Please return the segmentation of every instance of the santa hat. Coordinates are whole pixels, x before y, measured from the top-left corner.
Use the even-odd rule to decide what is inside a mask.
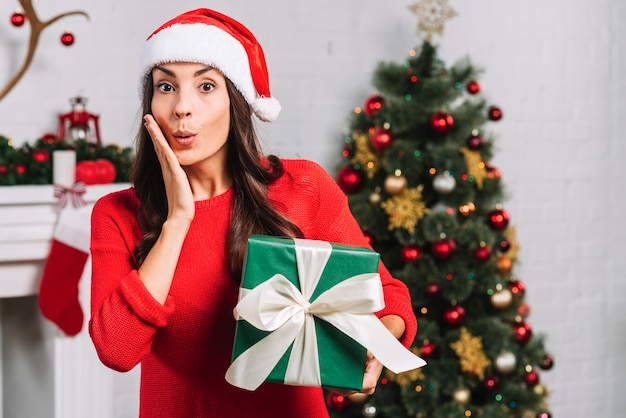
[[[269,80],[263,49],[254,36],[244,25],[225,15],[206,8],[200,8],[182,14],[165,23],[150,35],[144,45],[140,60],[140,97],[147,76],[155,65],[173,62],[195,62],[209,65],[221,71],[235,86],[249,104],[255,115],[263,121],[270,122],[276,119],[281,109],[279,102],[270,95]]]

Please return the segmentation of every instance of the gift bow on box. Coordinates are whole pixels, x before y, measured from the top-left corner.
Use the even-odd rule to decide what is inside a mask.
[[[266,379],[280,359],[293,343],[283,383],[313,386],[321,386],[321,381],[314,316],[328,322],[366,348],[386,367],[394,373],[399,373],[424,366],[425,362],[404,347],[386,328],[374,313],[384,308],[384,300],[381,282],[378,273],[359,274],[346,279],[323,293],[311,302],[310,298],[316,288],[333,248],[328,242],[311,240],[294,239],[295,244],[296,260],[300,290],[281,274],[277,274],[251,290],[243,289],[235,311],[236,318],[245,320],[257,328],[271,333],[245,351],[233,361],[226,374],[226,380],[232,385],[249,390],[255,390]]]

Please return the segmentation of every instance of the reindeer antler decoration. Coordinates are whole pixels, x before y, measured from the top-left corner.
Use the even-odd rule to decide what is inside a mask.
[[[12,89],[22,77],[31,63],[33,57],[42,31],[48,26],[65,17],[72,15],[84,15],[89,21],[89,17],[84,11],[73,11],[60,14],[46,21],[39,20],[32,4],[32,0],[18,0],[31,27],[28,51],[24,61],[20,69],[7,85],[0,93],[0,100],[2,100]]]

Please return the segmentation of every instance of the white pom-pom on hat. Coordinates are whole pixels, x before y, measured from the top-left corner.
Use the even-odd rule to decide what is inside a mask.
[[[267,68],[263,51],[255,37],[245,26],[231,18],[218,12],[204,8],[186,12],[165,23],[151,34],[146,41],[142,50],[140,61],[139,80],[140,98],[143,93],[145,79],[155,65],[174,62],[195,62],[209,65],[221,71],[235,86],[251,107],[254,114],[262,121],[269,122],[275,121],[281,110],[279,102],[271,96]]]

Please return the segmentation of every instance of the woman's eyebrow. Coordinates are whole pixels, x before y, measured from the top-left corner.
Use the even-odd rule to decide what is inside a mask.
[[[168,75],[173,77],[176,76],[174,72],[166,68],[159,66],[155,66],[154,69],[157,70],[161,71]],[[211,66],[207,66],[199,70],[194,73],[194,76],[198,76],[210,71],[214,69],[215,68]]]

